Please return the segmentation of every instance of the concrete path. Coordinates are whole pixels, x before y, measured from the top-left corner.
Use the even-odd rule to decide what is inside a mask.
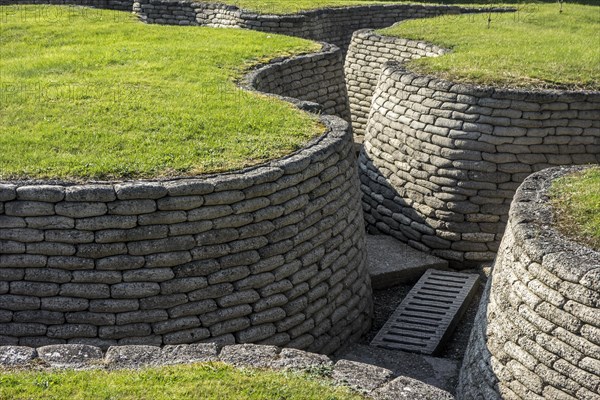
[[[390,236],[384,235],[367,235],[367,246],[368,268],[372,283],[373,289],[382,289],[398,285],[417,281],[427,269],[448,269],[448,261],[439,258],[416,250]]]
[[[393,350],[382,349],[370,346],[354,344],[334,356],[336,360],[345,360],[359,362],[391,370],[396,377],[408,377],[451,393],[454,393],[456,387],[460,365],[454,360],[440,358]]]

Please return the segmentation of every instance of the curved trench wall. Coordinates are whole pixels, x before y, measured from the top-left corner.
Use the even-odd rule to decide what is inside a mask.
[[[353,132],[357,141],[362,143],[371,108],[372,100],[384,63],[389,61],[400,60],[404,61],[424,57],[438,56],[447,53],[446,49],[424,42],[377,35],[372,29],[358,30],[353,34],[345,60],[345,72]]]
[[[88,343],[105,347],[116,344],[176,344],[207,340],[231,343],[256,342],[330,352],[351,337],[360,335],[370,324],[370,286],[365,267],[364,234],[349,128],[332,121],[330,133],[292,157],[247,172],[210,178],[160,182],[142,182],[76,186],[58,185],[4,184],[0,185],[0,275],[0,343],[34,346],[58,343]]]
[[[508,224],[490,281],[480,307],[462,368],[458,390],[458,399],[515,399],[519,398],[538,399],[598,399],[600,391],[600,253],[566,239],[552,228],[552,210],[548,203],[547,190],[554,179],[577,168],[549,168],[526,179],[517,192],[511,208]]]
[[[455,83],[413,73],[398,63],[388,62],[383,64],[374,94],[365,134],[364,147],[359,157],[359,172],[362,185],[365,219],[369,229],[392,235],[412,246],[450,260],[458,267],[493,259],[503,234],[512,197],[519,184],[531,173],[551,166],[596,163],[600,162],[600,93],[539,90],[500,89]],[[410,47],[436,53],[425,44],[411,42]],[[399,39],[400,52],[410,53],[408,41]],[[387,38],[379,49],[387,49],[391,41]]]
[[[364,225],[360,209],[360,196],[350,125],[337,117],[321,117],[327,132],[291,156],[235,173],[173,180],[78,184],[47,182],[0,182],[0,344],[33,346],[67,343],[87,343],[105,348],[117,344],[171,344],[213,341],[224,343],[263,343],[331,353],[347,341],[358,338],[370,326],[371,292],[365,261]],[[316,85],[327,90],[309,95],[312,100],[334,109],[339,103],[329,104],[331,94],[342,89],[335,79],[325,80],[330,70],[341,70],[340,49],[328,46],[324,51],[270,64],[250,73],[244,83],[251,89],[301,96]],[[318,104],[289,99],[303,109],[320,108]]]
[[[322,51],[318,54],[313,55],[308,59],[302,56],[289,58],[281,62],[271,65],[267,68],[262,68],[252,73],[246,78],[252,81],[248,86],[256,90],[281,96],[305,110],[330,115],[337,115],[349,121],[349,114],[348,99],[343,71],[343,58],[341,50],[336,46],[324,43]]]
[[[412,4],[378,5],[332,8],[304,11],[288,15],[274,15],[258,14],[230,5],[183,1],[161,0],[139,0],[134,2],[133,10],[144,21],[150,23],[162,23],[184,25],[201,25],[221,27],[236,27],[296,36],[331,43],[341,48],[345,53],[354,31],[365,28],[384,28],[404,19],[432,17],[439,15],[475,12],[479,10],[453,6],[418,5]]]

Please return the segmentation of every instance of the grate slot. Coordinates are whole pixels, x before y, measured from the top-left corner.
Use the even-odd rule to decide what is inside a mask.
[[[417,343],[404,340],[401,340],[393,338],[386,338],[385,341],[400,344],[404,344],[412,346],[417,346],[426,347],[427,345],[428,344],[422,343]]]
[[[441,297],[445,298],[454,299],[457,297],[455,296],[447,295],[438,293],[436,292],[431,292],[430,294],[430,291],[426,289],[422,289],[418,291],[415,293],[429,296],[433,298],[434,296],[437,297]]]
[[[442,276],[454,278],[462,278],[467,274],[460,273],[456,273],[447,271],[433,270],[430,275],[431,276]]]
[[[414,296],[415,299],[421,300],[429,302],[434,302],[446,304],[453,304],[453,302],[452,301],[436,299],[429,297],[418,296]]]
[[[426,316],[410,314],[406,313],[402,313],[401,316],[404,316],[418,318],[432,320],[438,321],[442,321],[442,318],[438,318]]]
[[[416,284],[376,336],[370,345],[386,348],[416,352],[424,354],[434,354],[449,336],[464,313],[475,291],[478,275],[428,270]]]
[[[430,336],[425,338],[417,332],[415,331],[398,330],[390,331],[390,332],[398,335],[404,338],[417,339],[422,341],[426,340],[430,340]]]
[[[419,309],[414,307],[406,307],[407,312],[408,311],[419,312],[426,312],[435,314],[440,315],[446,315],[446,313],[444,312],[429,310],[426,308],[422,309],[424,308]]]
[[[455,285],[439,283],[431,281],[428,281],[425,285],[429,286],[433,286],[447,288],[452,288],[461,289],[463,287],[460,285]],[[453,292],[460,293],[460,290],[459,291],[455,291]]]
[[[433,281],[447,282],[450,283],[464,284],[465,282],[464,280],[446,279],[441,278],[437,278],[431,277],[430,280]]]
[[[434,291],[438,292],[447,293],[459,294],[460,292],[461,291],[454,290],[450,290],[442,289],[438,287],[431,287],[423,286],[422,288],[430,291]],[[443,287],[445,286],[441,285],[439,285]]]
[[[402,326],[392,325],[393,330],[391,331],[403,331],[416,332],[429,333],[433,334],[437,332],[434,330],[430,330],[413,327],[404,325],[405,326]]]
[[[436,336],[437,332],[420,332],[404,329],[393,329],[389,331],[396,337],[401,337],[405,339],[407,338],[412,339],[416,339],[426,341],[431,340],[431,338]]]
[[[422,302],[410,302],[407,304],[415,306],[421,306],[425,305],[428,307],[436,308],[445,310],[449,310],[451,307],[439,305],[427,304],[426,300]]]
[[[406,324],[417,323],[420,325],[425,326],[435,327],[439,327],[439,325],[437,324],[429,323],[427,322],[410,320],[405,318],[399,318],[401,319],[397,319],[396,322],[402,322]]]

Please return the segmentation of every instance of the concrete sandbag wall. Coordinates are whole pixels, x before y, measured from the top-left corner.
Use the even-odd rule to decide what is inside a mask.
[[[490,281],[483,297],[463,363],[458,390],[458,399],[517,399],[597,399],[600,395],[600,282],[600,253],[566,238],[553,228],[553,211],[548,200],[548,190],[553,180],[582,168],[553,168],[534,174],[525,180],[517,192],[511,208],[508,224]]]
[[[600,92],[511,89],[478,86],[453,82],[412,72],[399,62],[383,62],[373,93],[365,131],[364,147],[358,159],[366,224],[371,230],[389,234],[417,248],[450,260],[458,268],[494,259],[506,224],[510,203],[517,187],[531,173],[551,166],[596,163],[600,162]],[[394,47],[403,61],[430,54],[442,54],[444,50],[426,43],[384,37],[377,46],[377,35],[371,32],[358,32],[348,58],[371,52],[372,64],[390,57],[388,53]],[[373,82],[373,65],[354,69],[348,82],[357,82],[364,73],[366,92]],[[355,113],[357,101],[354,95],[362,84],[349,85],[350,105]]]
[[[166,180],[86,183],[17,181],[0,183],[0,344],[38,347],[51,344],[80,343],[103,347],[119,344],[141,344],[162,345],[205,341],[225,343],[263,343],[331,353],[369,328],[372,309],[370,281],[366,270],[364,228],[350,124],[335,116],[322,117],[325,133],[291,155],[260,166],[230,173]],[[331,94],[344,89],[336,79],[327,79],[329,69],[341,70],[341,56],[338,48],[328,46],[322,51],[268,64],[249,74],[244,83],[249,89],[301,96],[315,85],[327,89],[309,97],[315,102],[334,109],[340,104],[330,104]],[[288,74],[306,69],[309,73],[300,77],[302,86],[291,85],[299,79],[287,79]],[[307,102],[286,98],[301,107]]]

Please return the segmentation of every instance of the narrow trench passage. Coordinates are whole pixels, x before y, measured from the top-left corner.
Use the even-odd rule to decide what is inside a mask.
[[[371,329],[364,335],[358,343],[364,345],[368,345],[390,316],[402,301],[413,286],[411,283],[404,285],[400,285],[385,289],[375,290],[373,292],[374,311]],[[437,357],[461,361],[464,355],[468,342],[473,323],[481,297],[485,283],[483,282],[478,285],[477,291],[469,306],[467,311],[459,323],[451,337],[446,343]]]
[[[401,284],[390,288],[373,290],[373,298],[374,308],[371,329],[363,335],[357,344],[368,346],[372,340],[412,288],[414,284]],[[460,321],[449,340],[445,343],[443,349],[436,357],[454,360],[461,362],[464,356],[468,343],[470,334],[485,285],[487,280],[483,279],[479,282],[475,295],[471,301],[465,314]],[[350,41],[341,46],[344,58],[344,65],[345,71],[349,67],[348,63],[354,62],[353,58],[348,58],[348,49],[350,45]],[[357,157],[362,146],[362,142],[363,136],[355,136],[355,146]],[[473,270],[464,270],[460,272],[474,273],[478,273],[481,271]],[[351,92],[346,81],[347,94]],[[349,97],[346,101],[350,101]],[[485,277],[482,273],[481,277]]]

